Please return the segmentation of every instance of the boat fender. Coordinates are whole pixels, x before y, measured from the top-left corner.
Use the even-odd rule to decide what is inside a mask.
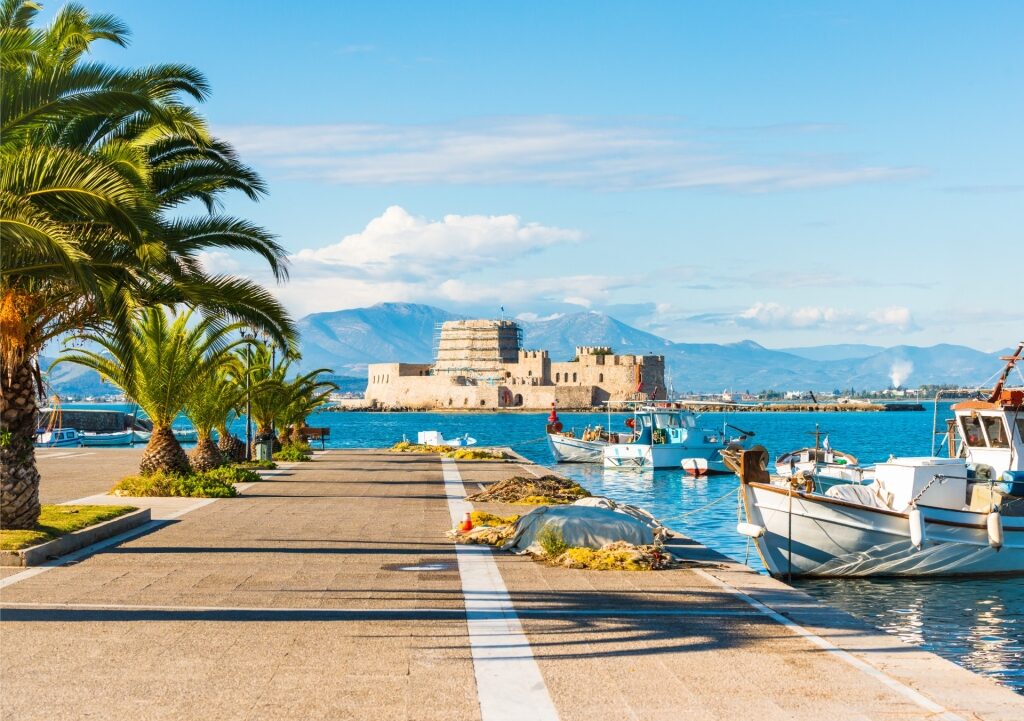
[[[547,425],[548,433],[559,433],[563,430],[563,425],[560,421],[556,421]]]
[[[910,538],[913,546],[920,551],[925,540],[925,524],[923,515],[917,507],[913,506],[908,514]]]
[[[635,420],[632,418],[627,418],[625,421],[625,426],[631,429],[635,428]]]
[[[738,523],[736,528],[738,533],[749,538],[755,539],[764,535],[766,529],[762,526],[755,524],[743,522]]]
[[[1003,528],[1001,520],[1001,513],[997,510],[992,510],[987,516],[986,523],[989,541],[989,545],[997,551],[1003,546]]]

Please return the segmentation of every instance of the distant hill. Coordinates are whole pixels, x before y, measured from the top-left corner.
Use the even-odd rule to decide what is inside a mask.
[[[653,353],[665,355],[668,379],[676,391],[785,390],[882,389],[898,380],[901,385],[916,386],[925,383],[955,383],[971,386],[982,383],[1001,367],[998,356],[962,346],[944,344],[930,347],[899,346],[888,348],[863,344],[844,344],[784,349],[768,349],[751,340],[728,344],[676,343],[633,327],[601,312],[587,311],[542,321],[520,321],[526,348],[547,349],[555,360],[570,360],[577,345],[608,345],[620,353]],[[403,303],[383,303],[367,308],[315,314],[298,321],[302,331],[303,367],[328,366],[345,375],[365,377],[367,362],[427,362],[432,361],[434,328],[437,323],[462,317],[432,306]]]
[[[944,344],[929,347],[899,346],[888,348],[862,344],[845,344],[770,350],[750,340],[727,344],[676,343],[633,327],[601,312],[586,311],[547,320],[522,322],[525,348],[547,349],[554,360],[570,360],[577,345],[609,345],[618,353],[654,353],[666,356],[667,382],[677,391],[715,392],[727,389],[735,391],[786,390],[881,389],[896,383],[912,387],[928,383],[950,383],[973,387],[984,383],[1003,366],[997,357],[1011,352],[986,353],[963,346]],[[332,368],[341,378],[344,391],[364,388],[367,364],[381,362],[431,362],[436,325],[463,317],[433,306],[407,303],[382,303],[369,307],[308,315],[298,321],[303,356],[300,367],[307,371],[319,367]],[[94,396],[114,392],[92,372],[70,364],[57,367],[49,381],[59,392]],[[51,359],[43,359],[42,368],[48,369]]]
[[[342,375],[365,377],[367,363],[384,362],[431,362],[433,355],[433,335],[436,324],[462,317],[432,306],[403,303],[381,303],[370,307],[312,314],[299,320],[297,325],[301,335],[302,367],[308,369],[327,367]]]
[[[811,360],[826,361],[866,358],[886,350],[881,346],[858,344],[835,344],[827,345],[806,347],[784,348],[777,350]]]

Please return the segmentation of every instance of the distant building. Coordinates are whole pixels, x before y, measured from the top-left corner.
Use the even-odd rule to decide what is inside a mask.
[[[426,409],[487,409],[506,408],[547,409],[554,402],[562,409],[588,409],[609,401],[641,399],[665,399],[664,357],[659,355],[617,355],[608,347],[581,346],[576,348],[576,358],[563,362],[552,362],[547,350],[522,350],[522,331],[514,321],[461,320],[445,322],[440,328],[435,361],[431,364],[390,363],[372,364],[368,367],[367,404],[383,408]]]

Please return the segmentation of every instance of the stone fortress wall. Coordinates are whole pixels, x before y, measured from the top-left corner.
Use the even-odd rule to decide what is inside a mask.
[[[371,364],[368,369],[367,404],[378,408],[425,410],[436,409],[469,410],[509,408],[548,409],[554,402],[562,409],[590,409],[608,401],[665,398],[664,357],[656,355],[616,355],[610,347],[577,346],[575,360],[554,363],[546,350],[528,350],[521,347],[521,330],[514,321],[464,320],[443,323],[437,345],[437,356],[434,364],[387,363]]]

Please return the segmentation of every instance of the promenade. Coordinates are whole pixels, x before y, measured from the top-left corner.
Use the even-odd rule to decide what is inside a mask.
[[[272,472],[232,500],[175,499],[144,533],[70,564],[30,570],[3,569],[0,592],[0,719],[340,719],[551,720],[692,719],[987,719],[999,721],[1024,718],[1024,698],[932,654],[918,650],[683,538],[672,544],[675,554],[693,561],[678,569],[646,573],[576,571],[552,567],[482,547],[455,547],[443,533],[468,506],[461,497],[482,484],[541,469],[518,463],[441,461],[438,457],[356,450],[319,452],[312,461]],[[40,453],[43,502],[65,502],[105,492],[117,477],[132,470],[139,451],[72,449]],[[498,504],[475,504],[480,510],[512,511]]]

